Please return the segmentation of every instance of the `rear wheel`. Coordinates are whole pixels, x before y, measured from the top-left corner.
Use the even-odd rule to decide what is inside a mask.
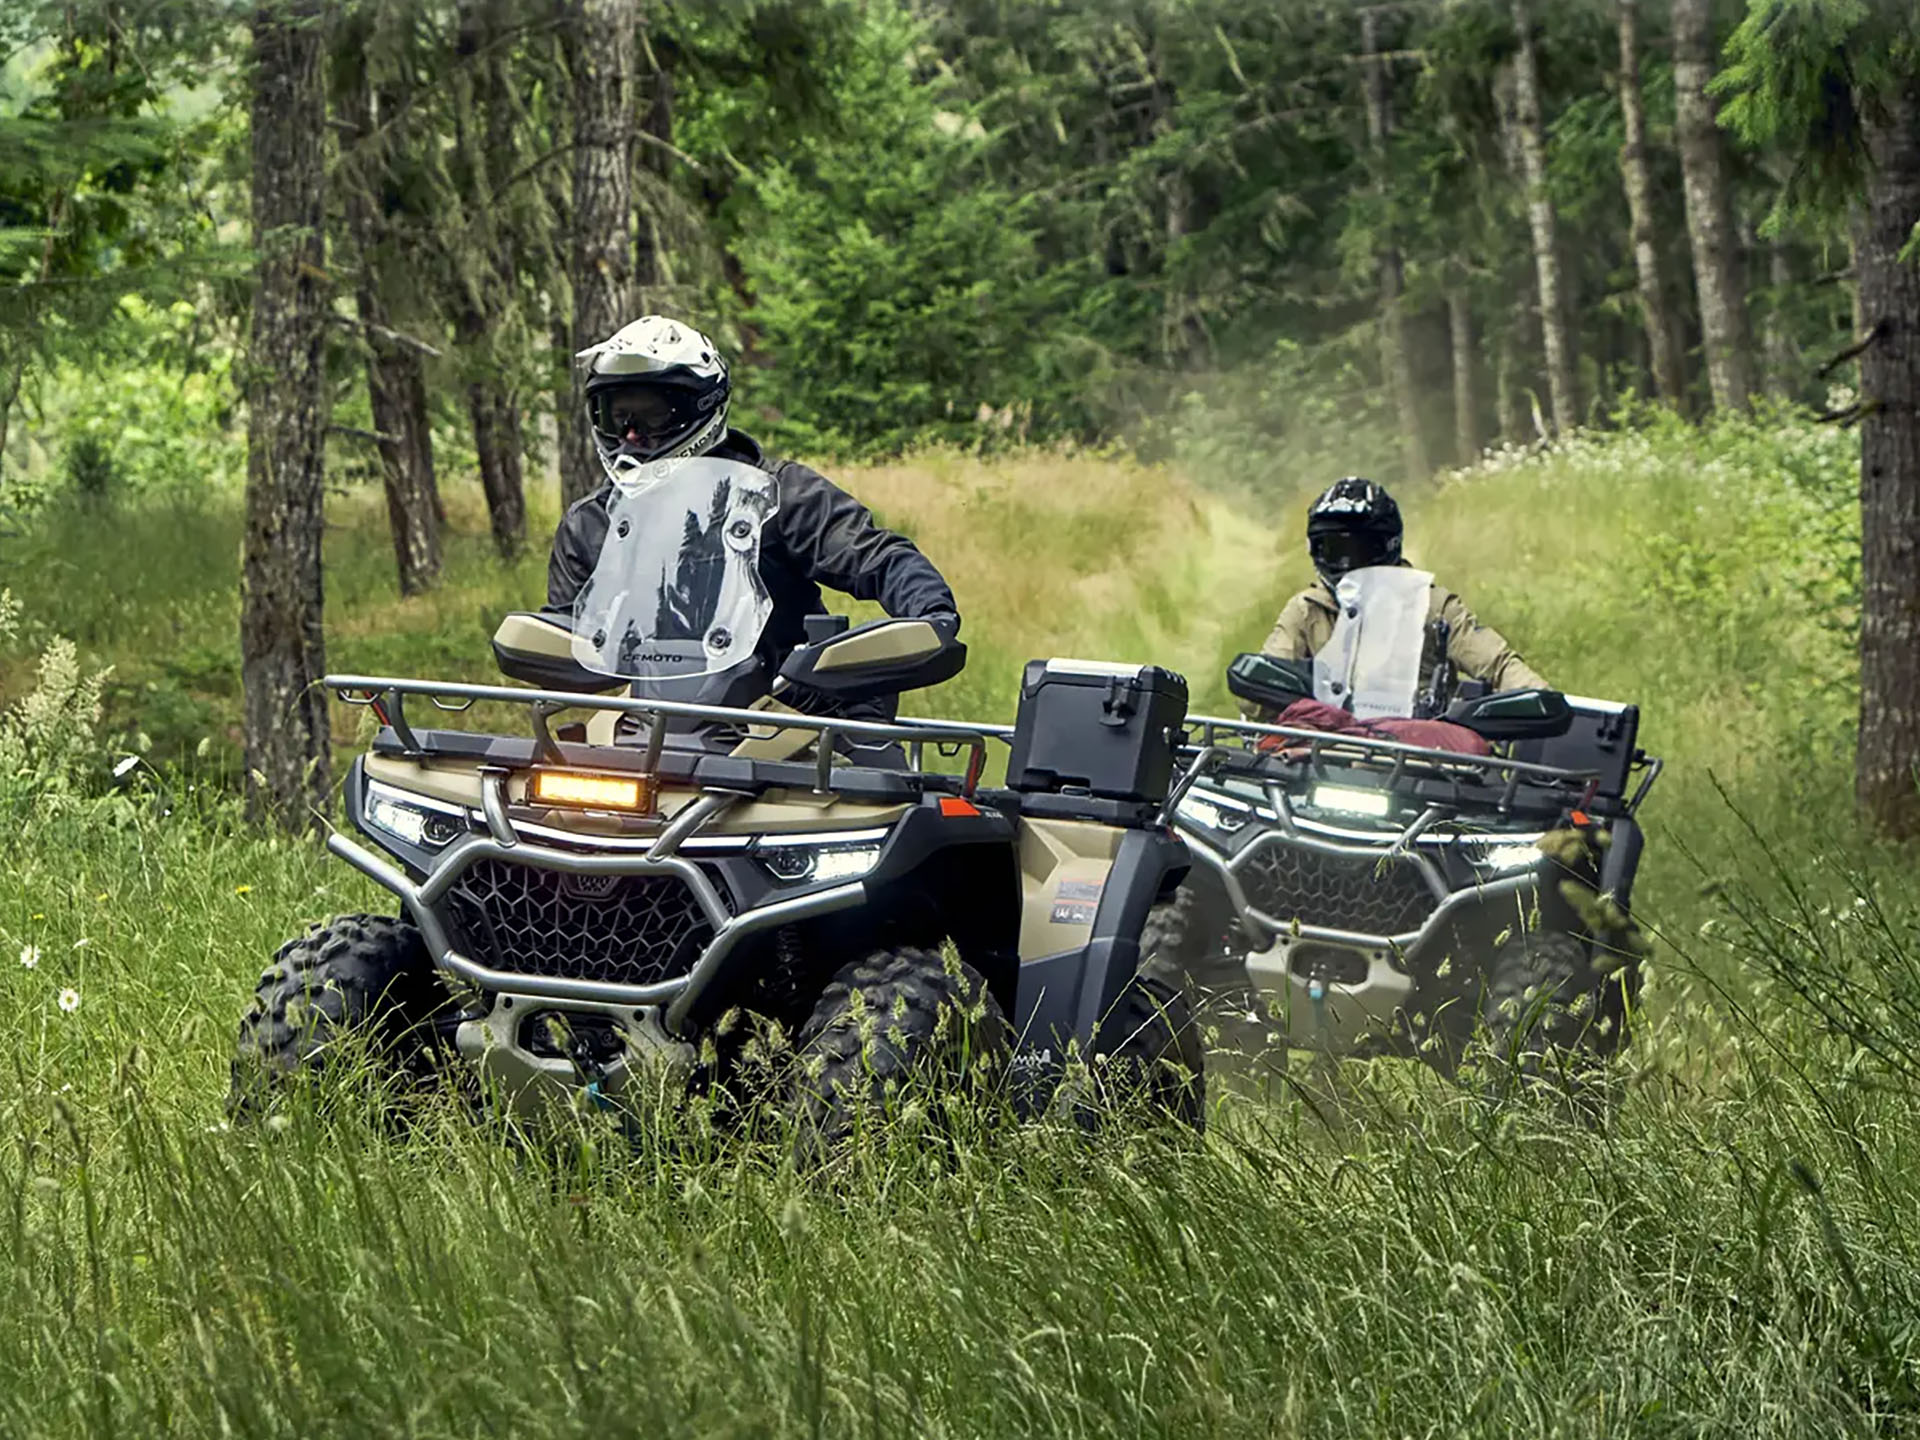
[[[258,982],[254,1002],[240,1022],[227,1111],[236,1121],[250,1120],[267,1111],[277,1096],[353,1057],[367,1066],[368,1079],[418,1093],[434,1079],[445,1056],[435,1023],[453,1008],[418,930],[405,920],[375,915],[344,915],[284,945]]]
[[[885,1115],[912,1092],[939,1098],[959,1092],[982,1095],[1004,1074],[1010,1046],[1008,1025],[1001,1007],[977,971],[927,948],[903,947],[880,951],[835,973],[799,1034],[790,1102],[799,1129],[798,1152],[804,1160],[853,1134],[863,1113]]]

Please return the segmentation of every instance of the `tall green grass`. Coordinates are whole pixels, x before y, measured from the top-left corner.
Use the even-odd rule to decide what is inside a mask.
[[[1699,434],[1665,427],[1482,466],[1410,501],[1410,548],[1567,688],[1643,702],[1646,742],[1675,763],[1647,811],[1646,912],[1661,936],[1643,1025],[1609,1126],[1571,1131],[1530,1106],[1496,1109],[1388,1062],[1348,1067],[1330,1092],[1301,1080],[1263,1101],[1222,1095],[1205,1138],[1132,1130],[1099,1138],[982,1120],[945,1147],[898,1128],[812,1175],[666,1104],[642,1117],[637,1144],[591,1113],[531,1141],[438,1108],[395,1136],[347,1091],[246,1134],[225,1129],[226,1061],[236,1018],[267,955],[307,922],[386,899],[310,846],[245,829],[209,755],[98,810],[18,811],[0,845],[0,1435],[1403,1435],[1894,1435],[1920,1432],[1919,1214],[1920,942],[1909,857],[1878,850],[1854,834],[1846,790],[1848,580],[1834,488],[1846,441],[1781,420]],[[1221,655],[1254,643],[1302,571],[1292,493],[1263,517],[1158,469],[1051,455],[983,464],[937,455],[848,478],[942,562],[959,590],[975,658],[962,687],[921,697],[926,709],[1005,716],[1020,659],[1075,651],[1185,665],[1207,704]],[[125,679],[119,721],[155,727],[152,695],[176,691],[228,724],[234,519],[223,502],[92,532],[68,514],[27,539],[71,568],[7,572],[38,624],[70,630]],[[334,663],[483,676],[492,617],[538,596],[539,556],[510,569],[487,558],[473,500],[462,491],[447,587],[422,601],[392,600],[377,507],[359,495],[337,504],[329,544]],[[32,644],[9,657],[8,687],[26,684]]]

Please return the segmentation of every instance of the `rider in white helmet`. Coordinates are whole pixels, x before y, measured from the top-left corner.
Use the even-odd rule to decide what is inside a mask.
[[[956,600],[943,577],[906,537],[878,526],[866,507],[807,465],[767,458],[756,440],[728,425],[730,386],[727,364],[711,338],[677,320],[645,315],[577,357],[587,363],[586,410],[607,483],[568,509],[557,530],[549,564],[548,608],[569,610],[600,554],[609,523],[607,505],[614,485],[654,461],[709,455],[750,464],[775,476],[779,505],[761,540],[759,567],[774,606],[758,649],[773,672],[791,649],[806,642],[805,616],[827,613],[821,586],[880,604],[892,617],[958,615]],[[847,714],[892,714],[891,702],[844,708]]]

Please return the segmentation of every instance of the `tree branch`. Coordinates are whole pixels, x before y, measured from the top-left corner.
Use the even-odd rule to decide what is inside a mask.
[[[327,432],[384,445],[401,443],[398,437],[382,432],[363,429],[356,427],[338,424],[330,424]]]
[[[342,327],[362,330],[374,337],[416,352],[430,358],[444,358],[444,352],[429,343],[384,326],[353,317],[335,313],[329,317],[332,322]]]
[[[1816,378],[1824,379],[1842,365],[1858,357],[1884,336],[1886,325],[1885,320],[1878,320],[1868,331],[1864,338],[1843,350],[1816,370]]]

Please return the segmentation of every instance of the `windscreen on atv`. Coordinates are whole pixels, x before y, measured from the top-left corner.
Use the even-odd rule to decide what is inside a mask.
[[[758,567],[762,530],[779,505],[774,477],[740,461],[698,458],[646,465],[629,483],[617,484],[608,502],[609,523],[601,554],[574,604],[572,649],[575,660],[593,672],[635,681],[717,674],[752,658],[773,606]]]

